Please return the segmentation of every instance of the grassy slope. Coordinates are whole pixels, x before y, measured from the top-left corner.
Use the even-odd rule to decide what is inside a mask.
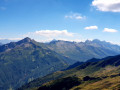
[[[119,90],[120,88],[120,76],[117,76],[112,78],[110,77],[106,78],[102,80],[90,83],[91,82],[86,82],[80,85],[74,87],[69,90]]]
[[[103,76],[101,73],[99,77],[95,76],[90,79],[85,79],[85,77],[79,77],[73,76],[59,79],[51,81],[42,85],[41,87],[32,88],[31,90],[57,90],[55,89],[62,90],[70,90],[68,89],[73,90],[119,90],[120,88],[120,75],[119,73],[115,73],[114,72],[116,69],[116,68],[112,69],[113,70],[107,71],[106,69],[106,74],[105,72]],[[74,81],[66,80],[66,79],[69,78],[79,78],[77,79],[72,80]],[[70,84],[68,85],[70,86],[69,88],[67,84]],[[77,82],[78,82],[78,84],[74,83]],[[110,72],[112,71],[113,73],[111,73]],[[101,70],[100,70],[101,72],[103,71]],[[69,85],[71,84],[72,82],[72,85]],[[107,74],[109,73],[111,74],[108,74],[110,75]],[[109,67],[110,69],[110,66]],[[117,68],[118,69],[118,66]],[[70,82],[67,82],[68,81]]]
[[[28,90],[33,88],[41,86],[42,84],[52,80],[54,80],[62,78],[71,77],[75,76],[79,78],[85,78],[83,77],[88,76],[96,78],[98,77],[102,79],[103,80],[98,81],[98,83],[103,81],[103,83],[105,79],[108,80],[110,80],[110,82],[113,78],[113,84],[114,82],[114,78],[116,77],[110,78],[109,77],[109,76],[114,75],[118,75],[120,71],[119,60],[120,62],[120,56],[116,56],[114,57],[109,57],[104,59],[104,60],[97,62],[89,62],[81,65],[73,69],[65,71],[56,72],[52,74],[45,76],[47,77],[37,79],[33,81],[25,86],[21,87],[23,88],[23,90],[27,88]],[[84,86],[84,84],[85,84],[85,88],[87,84],[88,85],[90,86],[88,87],[92,86],[88,84],[92,84],[90,82],[88,83],[86,82],[82,84],[80,85]],[[111,85],[113,85],[112,83]]]

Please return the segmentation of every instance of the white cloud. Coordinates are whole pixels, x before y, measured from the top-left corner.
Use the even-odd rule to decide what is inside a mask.
[[[39,31],[35,31],[34,33],[35,35],[39,35],[47,37],[54,37],[63,35],[64,36],[73,36],[73,33],[71,33],[66,30],[41,30]]]
[[[95,0],[92,2],[92,6],[94,6],[98,9],[96,10],[105,11],[108,12],[106,11],[115,12],[120,12],[120,0]]]
[[[87,40],[83,39],[70,39],[58,38],[60,39],[56,39],[59,40],[67,41],[74,42],[85,42]]]
[[[73,37],[77,35],[76,34],[71,32],[69,32],[66,30],[38,30],[40,31],[30,32],[22,36],[24,37],[28,37],[33,38],[38,41],[43,42],[50,41],[54,39],[58,39],[56,40],[62,39],[60,40],[64,39],[62,40],[66,39],[70,39],[75,38]]]
[[[118,32],[118,31],[114,29],[104,28],[103,32],[112,32],[110,33]]]
[[[70,13],[70,14],[65,16],[65,18],[72,19],[81,20],[86,18],[87,17],[80,15],[82,14],[76,13]]]
[[[88,26],[90,27],[86,27],[83,29],[89,30],[98,29],[98,27],[96,26]]]

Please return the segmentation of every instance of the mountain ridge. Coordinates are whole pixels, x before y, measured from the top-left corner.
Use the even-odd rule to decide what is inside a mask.
[[[100,83],[103,81],[107,80],[109,81],[105,83],[107,83],[111,82],[113,86],[114,85],[115,86],[113,81],[112,83],[112,79],[116,79],[116,78],[120,79],[120,55],[116,55],[118,56],[115,56],[104,58],[100,61],[96,62],[87,62],[80,65],[72,69],[66,71],[62,71],[56,72],[52,74],[46,76],[42,78],[39,78],[25,85],[18,89],[19,90],[21,89],[26,90],[32,89],[39,90],[41,88],[41,90],[45,90],[46,89],[42,89],[42,87],[48,88],[49,89],[53,87],[53,85],[58,86],[57,88],[62,87],[56,83],[59,83],[59,80],[63,80],[62,83],[66,82],[63,79],[70,77],[77,77],[79,79],[84,78],[82,79],[86,81],[84,83],[83,81],[79,84],[82,84],[83,82],[83,86],[78,85],[74,88],[80,88],[81,86],[81,89],[88,85],[92,85],[91,84],[95,82],[96,83],[102,84]],[[98,87],[97,85],[97,87],[93,87],[90,89],[84,89],[87,90],[95,90],[93,89]],[[119,82],[118,84],[117,82],[117,81],[114,82],[117,83],[117,85],[116,89],[118,87],[119,89],[118,85],[119,84],[120,84]],[[98,88],[101,89],[99,88],[104,88],[108,89],[104,86],[100,87]],[[45,79],[46,82],[42,83]],[[73,89],[71,90],[75,90],[77,89]],[[92,86],[88,86],[90,87]]]
[[[84,62],[82,61],[87,61],[89,59],[96,58],[100,59],[108,56],[112,56],[120,54],[120,46],[112,44],[108,42],[102,41],[95,39],[97,40],[89,41],[91,40],[84,41],[86,42],[81,42],[75,43],[77,42],[72,42],[60,40],[55,41],[57,40],[52,41],[49,43],[47,43],[48,47],[52,50],[62,55],[70,58],[77,61]]]

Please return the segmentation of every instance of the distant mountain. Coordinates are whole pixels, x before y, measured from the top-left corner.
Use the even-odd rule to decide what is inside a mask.
[[[88,62],[97,62],[102,60],[103,59],[92,58],[92,59],[85,61]]]
[[[0,43],[5,44],[12,42],[16,42],[18,40],[14,40],[4,39],[0,39]]]
[[[83,61],[87,61],[89,59],[96,58],[100,59],[108,56],[112,56],[120,54],[120,46],[112,44],[108,42],[102,41],[96,39],[92,41],[88,40],[84,41],[86,42],[78,42],[80,43],[66,41],[58,40],[54,40],[49,43],[47,43],[48,47],[52,50],[62,55],[72,59],[73,60],[83,62]]]
[[[62,71],[56,72],[52,74],[50,74],[42,78],[40,78],[36,79],[29,83],[25,85],[18,89],[19,90],[31,90],[29,89],[38,90],[54,90],[54,88],[59,88],[58,90],[61,88],[68,88],[74,90],[92,90],[98,90],[107,89],[114,90],[112,89],[118,90],[120,89],[119,84],[120,86],[120,55],[116,55],[118,56],[113,56],[105,58],[104,57],[101,61],[95,62],[87,62],[80,65],[72,69],[70,69],[66,71]],[[63,83],[67,83],[65,84],[63,86]],[[69,85],[66,84],[69,83]],[[71,87],[68,86],[71,85]],[[75,83],[72,83],[73,82]]]
[[[47,48],[45,44],[36,42],[37,41],[32,40],[28,37],[24,39],[17,42],[13,42],[0,46],[0,90],[8,90],[9,88],[13,88],[13,89],[17,88],[26,83],[29,82],[34,79],[38,77],[41,77],[56,71],[59,70],[66,68],[70,63],[67,62],[70,61],[71,63],[71,60],[66,57],[64,57],[51,50]]]
[[[87,40],[85,43],[92,46],[100,47],[104,48],[115,51],[119,53],[120,51],[120,46],[104,41],[101,41],[97,39],[92,40],[94,41]]]

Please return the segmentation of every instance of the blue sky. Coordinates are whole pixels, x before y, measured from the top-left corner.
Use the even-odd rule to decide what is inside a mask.
[[[119,39],[120,33],[120,0],[105,0],[107,1],[101,0],[0,0],[0,39],[20,39],[28,36],[29,37],[34,39],[38,41],[49,41],[53,39],[57,39],[73,41],[83,41],[87,39],[98,39],[108,41],[115,43],[120,44],[120,37]]]

